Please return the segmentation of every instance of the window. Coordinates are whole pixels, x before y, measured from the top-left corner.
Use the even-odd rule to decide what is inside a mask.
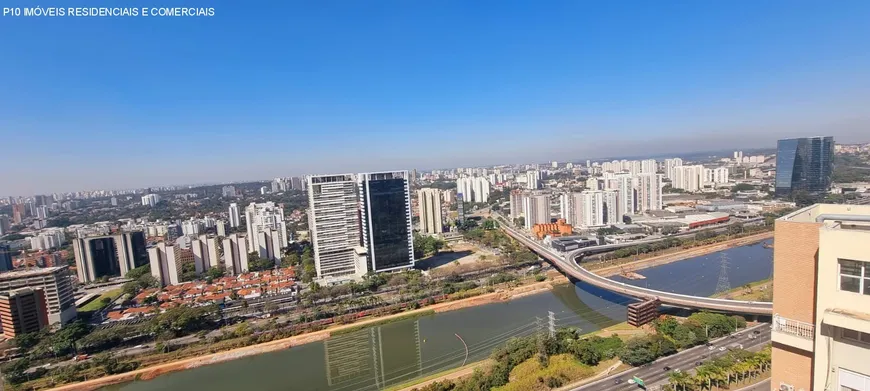
[[[864,343],[870,344],[870,334],[844,328],[841,328],[841,334],[844,339],[846,339]]]
[[[856,261],[852,260],[840,259],[839,262],[840,290],[870,295],[870,265],[865,262]]]

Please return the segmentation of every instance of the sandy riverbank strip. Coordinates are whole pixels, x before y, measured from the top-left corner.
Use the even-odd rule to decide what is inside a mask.
[[[387,320],[425,312],[433,310],[438,313],[505,301],[551,290],[554,286],[567,283],[568,279],[558,273],[546,281],[533,283],[517,287],[501,289],[494,292],[464,299],[427,306],[419,309],[386,316],[371,318],[348,324],[335,326],[322,330],[299,335],[279,340],[238,348],[226,351],[152,366],[121,374],[61,386],[51,389],[59,391],[90,391],[114,384],[138,380],[148,380],[164,374],[232,360],[264,353],[279,351],[293,347],[328,339],[332,332],[348,328],[383,322]]]
[[[765,240],[773,238],[773,231],[769,231],[727,241],[689,249],[674,252],[613,266],[604,267],[599,269],[591,269],[589,270],[601,276],[608,277],[619,274],[624,270],[629,270],[635,272],[643,269],[675,262],[732,248],[753,244]]]

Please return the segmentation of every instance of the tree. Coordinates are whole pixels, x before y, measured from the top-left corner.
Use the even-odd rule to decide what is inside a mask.
[[[656,330],[657,333],[671,337],[673,337],[676,329],[680,324],[676,319],[670,316],[662,316],[657,319],[653,321],[653,326]]]
[[[522,227],[526,226],[525,225],[525,218],[522,216],[515,218],[514,221],[515,226]]]
[[[274,268],[275,264],[274,260],[266,258],[256,258],[253,262],[249,261],[249,271],[262,271]]]
[[[222,265],[221,265],[214,267],[210,267],[205,273],[207,277],[212,279],[212,280],[221,278],[225,275],[226,271],[225,267]]]
[[[28,378],[28,374],[26,372],[30,366],[30,360],[26,358],[15,360],[6,365],[3,365],[2,372],[7,381],[12,384],[15,385],[25,382]]]
[[[740,183],[738,184],[737,184],[731,188],[732,193],[735,193],[739,191],[750,191],[755,190],[755,186],[752,185],[747,183]]]
[[[646,337],[635,337],[628,341],[619,354],[620,359],[625,363],[633,366],[637,366],[652,362],[657,358],[655,349],[650,341],[650,339]]]
[[[283,257],[280,266],[284,268],[296,266],[301,264],[301,259],[298,253],[293,252]]]

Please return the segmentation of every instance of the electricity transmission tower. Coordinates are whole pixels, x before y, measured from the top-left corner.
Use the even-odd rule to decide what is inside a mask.
[[[715,292],[718,293],[724,292],[730,290],[731,288],[730,282],[728,276],[730,267],[729,266],[729,261],[727,255],[723,252],[721,256],[720,263],[720,272]]]

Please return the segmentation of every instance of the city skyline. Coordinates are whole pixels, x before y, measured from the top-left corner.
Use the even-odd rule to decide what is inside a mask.
[[[5,19],[0,32],[19,37],[6,48],[12,55],[0,70],[18,77],[6,79],[0,97],[0,131],[8,148],[0,157],[3,167],[24,167],[4,177],[4,193],[31,194],[81,188],[132,188],[159,183],[223,182],[316,172],[373,171],[418,167],[465,166],[669,152],[774,145],[776,139],[826,134],[846,143],[860,141],[870,122],[863,104],[870,98],[866,83],[870,61],[858,37],[869,33],[864,18],[870,5],[856,1],[840,7],[772,1],[761,4],[638,4],[628,8],[612,4],[556,2],[545,7],[535,4],[400,2],[380,7],[363,4],[271,4],[268,9],[214,1],[216,17],[200,19]],[[71,175],[61,168],[74,162],[77,170],[101,175]],[[247,147],[257,145],[258,153],[240,157]],[[417,148],[429,142],[451,148]]]

